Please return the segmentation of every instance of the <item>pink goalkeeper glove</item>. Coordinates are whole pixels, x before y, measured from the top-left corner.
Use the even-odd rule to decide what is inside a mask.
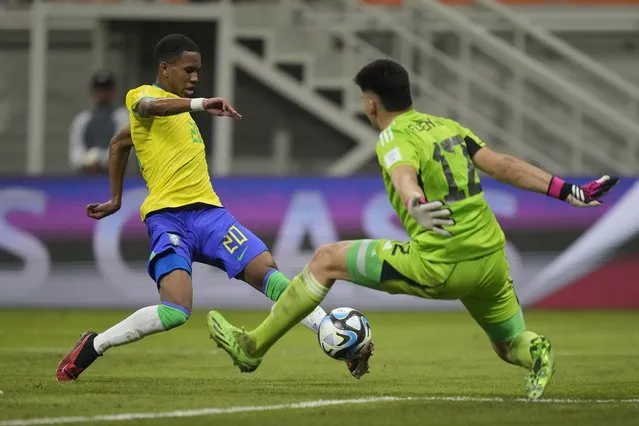
[[[605,175],[596,180],[580,186],[565,182],[560,178],[553,175],[547,193],[548,196],[565,201],[576,207],[591,207],[598,206],[602,204],[599,199],[609,192],[619,181],[619,177],[612,177]]]

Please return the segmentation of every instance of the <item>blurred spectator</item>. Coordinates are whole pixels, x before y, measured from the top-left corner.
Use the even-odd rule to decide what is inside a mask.
[[[112,72],[108,70],[100,70],[92,77],[91,86],[93,101],[93,109],[80,112],[73,120],[70,127],[70,164],[77,172],[87,174],[106,173],[107,169],[109,143],[114,134],[122,127],[128,125],[128,113],[125,107],[116,104],[116,91],[115,78]]]
[[[30,7],[32,0],[0,0],[0,8],[4,7],[7,8],[23,8]]]

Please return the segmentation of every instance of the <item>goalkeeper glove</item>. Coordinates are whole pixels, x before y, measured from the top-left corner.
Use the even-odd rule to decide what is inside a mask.
[[[441,227],[444,225],[453,225],[456,223],[450,217],[452,212],[447,208],[443,208],[444,204],[440,201],[436,201],[427,203],[424,197],[418,194],[414,194],[407,202],[407,209],[412,218],[420,225],[427,230],[432,231],[449,238],[452,234]]]
[[[600,178],[580,186],[565,182],[559,177],[553,176],[547,191],[547,195],[567,202],[576,207],[591,207],[598,206],[602,204],[599,199],[609,192],[619,181],[619,177],[612,177],[605,175]]]

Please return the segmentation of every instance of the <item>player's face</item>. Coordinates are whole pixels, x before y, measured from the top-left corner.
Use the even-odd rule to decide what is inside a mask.
[[[201,67],[201,55],[197,52],[184,52],[181,58],[167,65],[166,71],[167,71],[168,84],[172,92],[181,97],[193,97],[196,86],[199,81],[199,71]]]
[[[366,115],[369,121],[374,128],[379,129],[379,126],[377,120],[377,107],[376,100],[374,95],[368,92],[364,92],[361,96],[363,108],[363,111]]]

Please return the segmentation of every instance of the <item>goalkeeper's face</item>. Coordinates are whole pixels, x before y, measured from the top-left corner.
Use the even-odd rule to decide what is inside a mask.
[[[377,129],[380,130],[378,122],[378,99],[373,93],[369,92],[363,92],[361,96],[363,107],[363,111],[367,117],[372,126]]]

